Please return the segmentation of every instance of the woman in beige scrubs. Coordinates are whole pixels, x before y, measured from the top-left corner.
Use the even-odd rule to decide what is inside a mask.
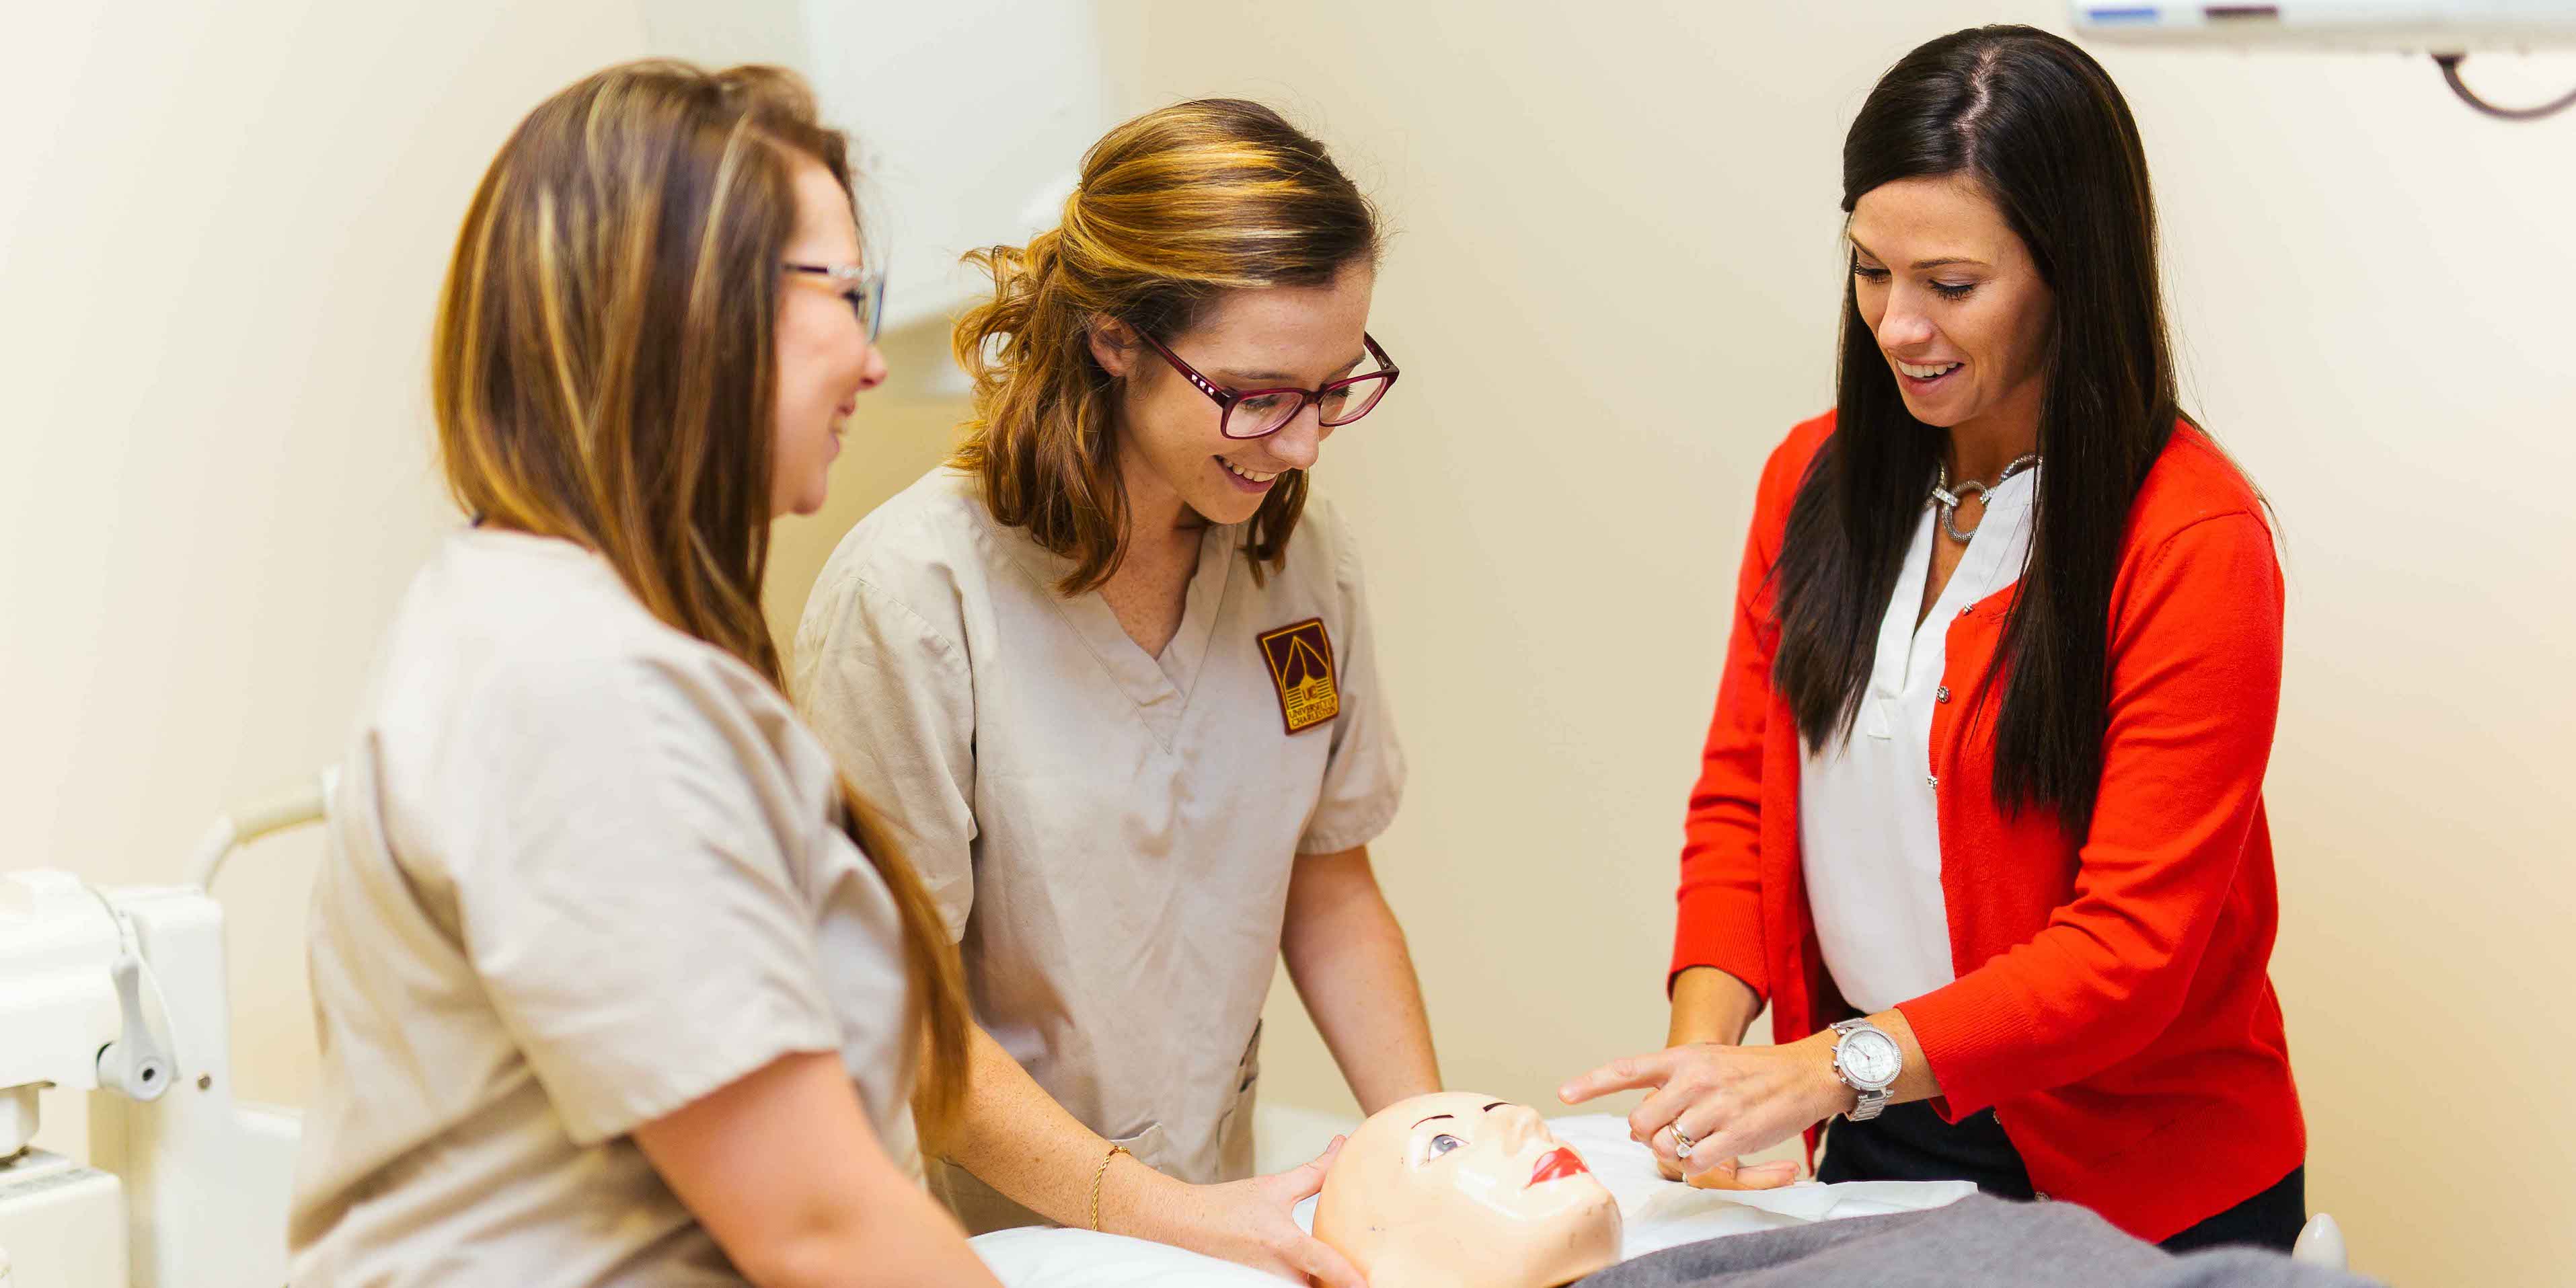
[[[1391,360],[1366,329],[1380,234],[1371,206],[1315,142],[1257,104],[1202,100],[1124,124],[1093,147],[1057,231],[976,257],[996,278],[995,298],[960,321],[954,347],[976,379],[977,417],[957,458],[876,511],[844,539],[818,582],[794,649],[799,702],[858,784],[887,805],[961,945],[977,1021],[969,1102],[942,1182],[971,1231],[1043,1221],[1131,1233],[1339,1286],[1359,1283],[1345,1261],[1295,1228],[1289,1209],[1318,1186],[1323,1161],[1273,1177],[1251,1176],[1260,1010],[1280,958],[1365,1111],[1438,1087],[1438,1071],[1404,939],[1372,875],[1367,848],[1395,816],[1404,770],[1378,672],[1356,541],[1307,483],[1324,439],[1367,413],[1396,379]]]
[[[447,480],[475,524],[450,536],[410,587],[391,626],[333,802],[329,857],[314,896],[310,969],[324,1062],[296,1179],[291,1232],[297,1285],[994,1285],[917,1177],[913,1092],[934,1140],[959,1099],[967,1020],[953,952],[918,876],[787,705],[757,600],[771,516],[816,510],[853,400],[885,376],[871,337],[878,298],[860,257],[842,138],[818,125],[805,87],[783,72],[645,63],[609,69],[555,96],[524,122],[485,175],[458,242],[436,330],[433,390]]]

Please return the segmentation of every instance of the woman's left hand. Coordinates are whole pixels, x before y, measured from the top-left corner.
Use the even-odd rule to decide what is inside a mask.
[[[1659,1161],[1678,1160],[1683,1177],[1698,1185],[1713,1181],[1725,1188],[1769,1188],[1795,1178],[1794,1166],[1783,1175],[1772,1165],[1757,1165],[1726,1176],[1737,1156],[1773,1145],[1854,1104],[1854,1094],[1832,1071],[1832,1050],[1810,1039],[1785,1046],[1738,1047],[1698,1042],[1614,1061],[1566,1082],[1557,1093],[1566,1104],[1579,1104],[1620,1090],[1645,1089],[1651,1092],[1628,1117],[1632,1137],[1656,1151]],[[1675,1159],[1671,1128],[1674,1124],[1695,1143],[1688,1157]]]

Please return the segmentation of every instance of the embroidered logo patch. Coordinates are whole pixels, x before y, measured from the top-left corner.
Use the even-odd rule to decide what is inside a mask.
[[[1257,639],[1277,690],[1286,731],[1290,736],[1333,719],[1339,715],[1339,698],[1331,645],[1323,622],[1318,617],[1260,635]]]

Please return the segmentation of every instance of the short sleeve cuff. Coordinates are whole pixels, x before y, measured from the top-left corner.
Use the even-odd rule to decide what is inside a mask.
[[[1301,856],[1346,852],[1372,843],[1390,827],[1400,807],[1402,794],[1400,787],[1390,787],[1369,800],[1350,803],[1333,811],[1330,817],[1319,815],[1300,838],[1296,852]]]
[[[669,1058],[628,1063],[599,1058],[597,1050],[577,1068],[539,1069],[539,1076],[572,1142],[585,1147],[628,1134],[702,1099],[788,1055],[839,1050],[837,1028],[815,1003],[774,995],[737,1009],[729,1022],[699,1029],[688,1043],[674,1043],[663,1033],[644,1041],[620,1043],[615,1035],[600,1035],[601,1046],[662,1051]]]

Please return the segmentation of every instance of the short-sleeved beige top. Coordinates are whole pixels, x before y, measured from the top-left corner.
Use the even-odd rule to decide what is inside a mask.
[[[970,474],[942,468],[878,508],[841,542],[818,581],[799,630],[791,688],[816,730],[898,830],[959,938],[977,1021],[1078,1119],[1164,1172],[1202,1184],[1249,1175],[1259,1016],[1278,961],[1288,883],[1297,857],[1364,846],[1390,825],[1403,791],[1404,764],[1381,687],[1357,550],[1327,502],[1309,502],[1282,566],[1255,577],[1241,525],[1208,527],[1178,633],[1158,658],[1136,646],[1098,592],[1064,598],[1053,587],[1072,565],[991,517]],[[1037,1220],[952,1170],[941,1186],[971,1231]]]
[[[310,974],[322,1049],[321,1082],[305,1125],[290,1228],[298,1285],[510,1284],[515,1288],[742,1282],[726,1257],[661,1180],[628,1133],[790,1053],[839,1050],[890,1155],[917,1159],[908,1101],[913,1032],[896,906],[876,870],[840,829],[835,765],[777,692],[747,665],[652,618],[604,561],[568,542],[479,529],[454,535],[411,585],[385,642],[330,809],[328,855],[312,902]]]

